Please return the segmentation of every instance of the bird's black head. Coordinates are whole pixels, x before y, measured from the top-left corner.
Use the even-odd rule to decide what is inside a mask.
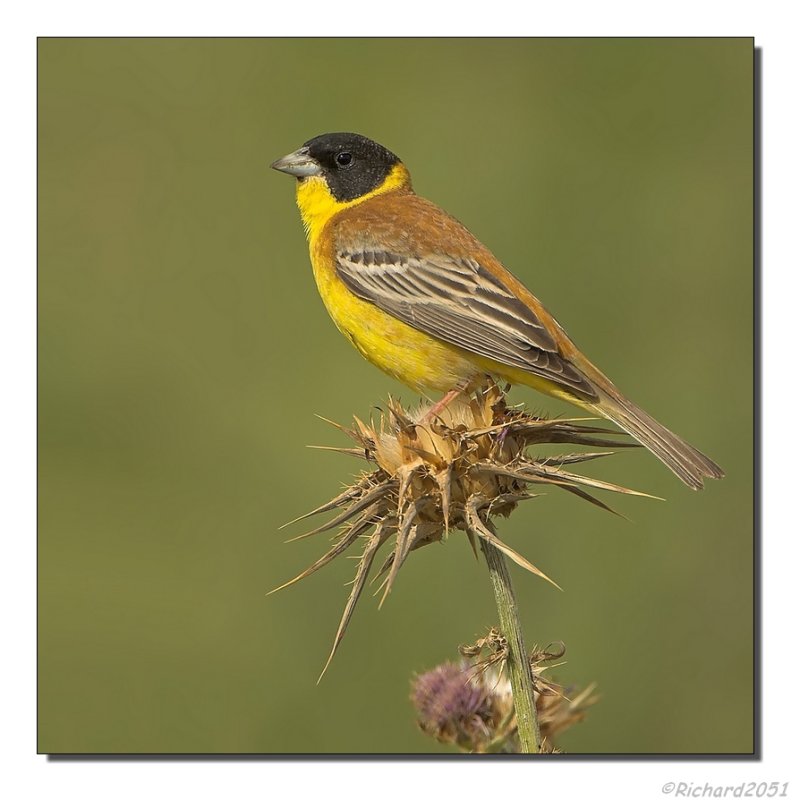
[[[301,180],[315,176],[322,176],[336,201],[348,202],[373,191],[383,184],[392,171],[401,162],[398,157],[381,145],[363,136],[353,133],[328,133],[316,137],[306,142],[302,148],[272,164],[273,168],[295,176]]]

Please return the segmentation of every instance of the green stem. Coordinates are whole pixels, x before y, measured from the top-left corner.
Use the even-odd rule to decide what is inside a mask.
[[[496,547],[482,539],[480,543],[488,565],[500,620],[501,631],[508,641],[509,651],[506,663],[512,688],[520,745],[520,753],[539,753],[541,748],[541,738],[536,711],[533,681],[527,651],[524,644],[519,614],[505,557]]]

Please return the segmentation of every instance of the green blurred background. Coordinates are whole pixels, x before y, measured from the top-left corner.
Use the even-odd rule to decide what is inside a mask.
[[[514,574],[529,643],[565,640],[568,663],[555,673],[563,684],[598,682],[603,701],[559,742],[569,753],[750,752],[753,746],[752,307],[752,40],[631,40],[124,40],[43,39],[39,43],[40,750],[49,752],[378,753],[446,752],[417,731],[408,697],[410,676],[449,658],[497,620],[489,580],[461,535],[413,555],[383,609],[366,593],[328,675],[315,686],[339,618],[355,562],[342,560],[283,593],[264,594],[321,555],[325,539],[286,544],[278,525],[334,495],[359,465],[341,456],[307,449],[306,444],[343,444],[343,437],[314,414],[345,422],[395,394],[412,401],[415,396],[366,363],[333,328],[316,293],[290,179],[267,169],[270,162],[321,132],[354,129],[398,152],[412,170],[416,189],[461,219],[545,302],[579,345],[638,403],[724,465],[729,477],[693,494],[644,450],[625,453],[586,469],[668,499],[610,498],[631,523],[555,491],[523,507],[501,528],[504,537],[564,586],[563,594],[515,567]],[[519,388],[511,396],[554,414],[569,407]]]

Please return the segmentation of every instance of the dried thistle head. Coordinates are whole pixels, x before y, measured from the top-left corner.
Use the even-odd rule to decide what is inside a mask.
[[[354,448],[328,448],[361,458],[373,466],[334,499],[294,521],[338,509],[333,519],[296,539],[339,528],[330,550],[302,573],[273,591],[289,586],[320,569],[361,539],[365,542],[350,593],[323,675],[340,643],[379,549],[394,536],[392,550],[379,568],[375,579],[382,579],[382,605],[408,555],[423,546],[444,540],[452,530],[464,531],[475,551],[477,539],[489,542],[522,567],[553,583],[546,575],[496,536],[490,519],[497,515],[508,516],[522,501],[536,496],[531,489],[538,486],[556,486],[603,509],[612,510],[586,490],[597,489],[644,496],[648,495],[569,471],[567,466],[612,454],[608,450],[545,456],[534,451],[541,444],[585,445],[604,448],[637,445],[604,437],[621,432],[590,425],[583,419],[544,419],[508,405],[503,391],[490,379],[472,395],[461,394],[435,416],[426,404],[411,413],[394,401],[370,425],[356,418],[353,429],[336,425],[356,443]]]
[[[568,728],[583,720],[586,716],[588,708],[598,702],[600,696],[596,694],[596,684],[592,683],[583,689],[570,694],[569,690],[557,687],[560,691],[536,694],[537,715],[542,736],[542,752],[558,752],[554,746],[554,740]]]
[[[563,665],[564,662],[556,662],[565,655],[566,648],[563,642],[556,642],[542,648],[534,647],[529,658],[536,700],[537,717],[542,737],[542,752],[558,752],[553,745],[554,739],[565,730],[585,718],[587,709],[598,701],[599,697],[595,692],[596,684],[592,683],[583,690],[573,692],[573,687],[566,689],[544,674],[546,670]]]

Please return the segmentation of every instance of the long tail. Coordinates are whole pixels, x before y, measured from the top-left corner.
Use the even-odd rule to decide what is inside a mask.
[[[615,389],[610,383],[606,386],[598,387],[599,401],[590,405],[594,410],[615,423],[635,438],[658,458],[681,480],[694,490],[703,489],[703,478],[721,479],[725,473],[716,463],[666,428],[644,411],[631,402]]]

